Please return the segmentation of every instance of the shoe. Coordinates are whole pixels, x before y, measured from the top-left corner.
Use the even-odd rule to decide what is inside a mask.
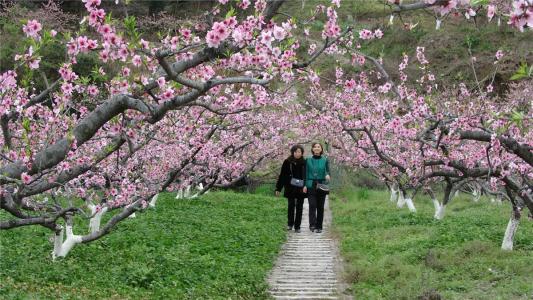
[[[293,226],[287,226],[287,230],[289,231],[292,230]]]
[[[313,232],[314,232],[315,228],[316,227],[310,226],[310,231]]]
[[[300,228],[296,229],[295,230],[296,233],[300,233],[302,231],[299,229]]]
[[[322,231],[322,229],[316,229],[315,232],[317,233],[321,233]]]

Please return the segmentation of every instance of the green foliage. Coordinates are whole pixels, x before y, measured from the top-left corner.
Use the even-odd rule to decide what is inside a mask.
[[[531,77],[533,76],[533,65],[532,65],[528,67],[528,66],[527,62],[522,62],[516,72],[516,73],[511,76],[510,80],[519,80],[524,78]]]
[[[141,33],[137,30],[137,21],[135,17],[136,16],[129,16],[124,19],[125,32],[130,38],[130,43],[129,45],[130,49],[137,47],[141,37]]]
[[[361,188],[357,190],[356,195],[357,199],[362,200],[367,200],[369,197],[369,193],[368,189],[364,188]]]
[[[77,59],[78,63],[73,66],[73,71],[81,77],[86,77],[94,74],[94,70],[96,70],[100,67],[103,66],[96,53],[93,52],[89,53],[82,53],[78,55],[76,59]]]
[[[345,276],[351,285],[355,297],[359,299],[434,299],[421,297],[425,295],[439,295],[444,299],[530,299],[533,295],[533,286],[530,281],[533,268],[530,262],[533,255],[533,222],[523,218],[515,237],[515,250],[507,253],[499,249],[509,217],[510,209],[507,203],[501,206],[491,204],[484,198],[475,204],[470,197],[461,195],[448,204],[445,220],[439,221],[433,219],[434,207],[429,197],[420,195],[415,198],[417,213],[413,214],[406,209],[399,210],[389,200],[389,193],[382,191],[368,190],[368,198],[363,201],[360,190],[345,191],[342,200],[334,198],[331,202],[333,213],[334,230],[341,240],[341,251],[347,263]]]
[[[285,202],[275,198],[227,192],[214,192],[194,200],[174,200],[174,193],[160,196],[156,207],[123,222],[108,236],[89,244],[76,246],[66,258],[53,262],[50,257],[53,244],[47,240],[51,235],[50,231],[39,227],[23,228],[0,232],[0,299],[7,299],[163,299],[267,299],[266,274],[272,267],[278,251],[286,236],[284,229],[285,215]],[[88,223],[78,218],[74,229],[77,234],[86,233]],[[108,220],[113,214],[107,214],[103,216]],[[0,218],[7,218],[4,213]]]
[[[262,184],[260,185],[254,189],[253,194],[266,196],[270,196],[274,195],[275,189],[276,189],[275,184]]]

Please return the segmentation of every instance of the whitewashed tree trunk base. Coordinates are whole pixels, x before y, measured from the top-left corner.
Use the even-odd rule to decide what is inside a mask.
[[[513,250],[513,242],[515,234],[518,228],[519,223],[519,219],[515,218],[513,213],[508,223],[503,240],[501,248],[503,250],[509,251]]]
[[[405,203],[406,203],[408,208],[410,212],[416,212],[416,209],[413,202],[411,198],[405,198]]]
[[[398,190],[397,190],[393,188],[391,188],[391,190],[390,201],[393,202],[393,203],[398,201]]]
[[[404,204],[405,206],[405,202],[406,202],[402,191],[400,191],[398,197],[397,207],[399,208],[403,208]]]
[[[155,208],[156,204],[159,194],[157,194],[153,196],[149,204],[149,207],[154,208]]]
[[[107,206],[102,207],[98,212],[96,211],[97,207],[96,205],[90,204],[87,206],[90,208],[92,217],[91,218],[89,224],[89,231],[92,233],[98,232],[100,228],[101,220],[102,216],[107,212],[108,208]]]
[[[440,202],[439,204],[439,208],[436,210],[434,218],[441,221],[444,217],[446,208],[446,205],[440,205]]]
[[[74,235],[72,229],[72,225],[66,225],[66,239],[62,242],[63,236],[63,228],[60,233],[55,235],[54,244],[53,259],[55,260],[56,257],[65,257],[75,245],[82,242],[82,236],[78,235]]]

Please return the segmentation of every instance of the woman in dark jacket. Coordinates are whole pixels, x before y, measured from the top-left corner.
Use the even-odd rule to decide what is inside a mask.
[[[288,200],[288,225],[287,229],[290,230],[294,227],[295,232],[300,232],[300,228],[302,217],[303,204],[305,196],[303,184],[305,181],[305,161],[303,157],[304,150],[301,145],[296,145],[291,148],[291,154],[283,163],[279,177],[276,186],[276,196],[279,196],[281,190],[284,188],[284,195]],[[302,179],[302,187],[298,187],[291,184],[291,178]]]

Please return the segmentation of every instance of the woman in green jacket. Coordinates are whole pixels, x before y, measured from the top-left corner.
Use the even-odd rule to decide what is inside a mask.
[[[324,209],[326,194],[320,190],[317,189],[317,184],[322,183],[329,182],[330,178],[329,162],[326,157],[323,156],[323,148],[321,144],[317,142],[312,144],[312,152],[313,156],[306,159],[306,183],[304,191],[308,193],[309,213],[310,230],[318,233],[322,233],[322,228],[324,213]]]

